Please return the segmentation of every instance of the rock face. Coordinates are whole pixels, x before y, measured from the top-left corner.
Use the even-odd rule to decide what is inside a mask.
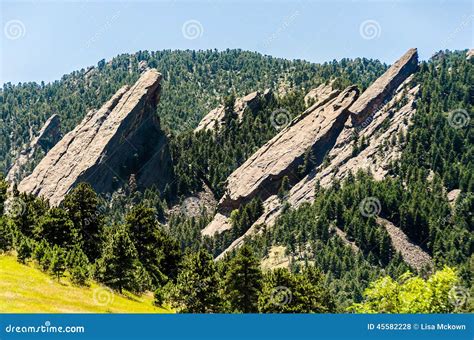
[[[245,110],[248,108],[252,110],[258,105],[260,99],[264,98],[268,99],[272,95],[271,91],[268,89],[262,93],[258,91],[253,92],[243,97],[236,99],[234,106],[234,111],[240,121],[242,121]],[[225,109],[223,105],[222,105],[212,110],[203,118],[194,131],[197,132],[203,130],[212,130],[222,126],[224,122],[225,116]]]
[[[322,162],[325,154],[332,146],[343,127],[349,113],[348,108],[358,96],[358,91],[356,87],[350,87],[340,93],[334,91],[324,99],[314,105],[294,120],[279,133],[262,147],[244,163],[229,176],[225,195],[219,203],[222,208],[234,209],[246,203],[256,196],[260,196],[263,200],[278,192],[283,176],[288,176],[291,183],[297,180],[296,169],[303,163],[305,153],[311,149],[316,156],[315,164]]]
[[[32,138],[28,146],[23,150],[22,150],[10,169],[5,179],[11,183],[18,183],[28,172],[27,166],[34,161],[37,154],[40,150],[46,153],[61,139],[60,128],[60,119],[58,115],[54,114],[46,121],[37,136]]]
[[[415,111],[415,101],[420,87],[412,85],[412,74],[416,69],[416,64],[408,68],[403,66],[417,60],[416,50],[409,50],[401,59],[376,81],[362,95],[345,109],[346,113],[341,115],[342,126],[334,131],[331,138],[335,140],[328,144],[326,149],[317,148],[313,149],[316,160],[312,171],[303,178],[292,184],[287,197],[287,202],[295,208],[303,203],[313,201],[315,193],[314,189],[317,181],[323,186],[328,186],[336,179],[342,180],[351,172],[355,173],[360,169],[369,169],[377,180],[383,179],[389,169],[390,162],[400,157],[403,141],[398,140],[405,134],[410,120]],[[229,177],[228,194],[221,199],[220,211],[212,222],[203,230],[203,234],[211,234],[232,228],[223,208],[228,207],[232,209],[257,194],[264,199],[264,213],[243,236],[235,240],[219,258],[229,251],[241,245],[245,237],[259,232],[259,225],[264,224],[270,227],[281,212],[282,204],[275,191],[265,190],[270,186],[262,187],[263,178],[275,176],[281,158],[285,158],[287,154],[298,148],[302,141],[294,136],[300,134],[303,129],[322,131],[324,124],[308,121],[308,112],[315,109],[312,107],[296,119],[296,123],[304,121],[304,128],[293,130],[291,135],[287,132],[292,126],[288,127],[268,143],[273,143],[281,134],[288,133],[285,139],[296,143],[281,144],[279,150],[273,153],[273,161],[267,161],[267,156],[256,154],[268,152],[262,148]],[[354,117],[364,117],[361,124],[354,125]],[[320,160],[325,154],[329,162],[321,164]],[[325,106],[330,106],[335,99],[325,99],[330,101]],[[393,137],[397,139],[395,144],[391,143]],[[374,101],[382,104],[374,106]],[[240,177],[234,177],[240,172]],[[365,139],[364,145],[360,144]]]
[[[171,161],[166,137],[160,128],[159,120],[155,113],[159,99],[161,74],[152,69],[145,72],[132,87],[124,86],[105,104],[99,110],[89,112],[80,124],[51,149],[31,174],[20,183],[19,190],[48,198],[53,205],[59,204],[67,192],[80,182],[89,182],[98,193],[107,193],[113,191],[127,183],[131,175],[135,175],[138,187],[146,187],[154,184],[160,189],[172,178]]]
[[[417,70],[418,66],[418,57],[417,50],[413,48],[409,50],[397,61],[363,93],[353,105],[351,108],[352,116],[352,120],[355,125],[361,124],[373,113],[383,106],[385,101],[399,86],[408,76]]]
[[[333,90],[332,83],[333,85],[333,81],[332,81],[328,84],[322,84],[315,88],[311,90],[305,95],[304,100],[306,106],[310,105],[311,103],[315,103],[329,95]]]
[[[466,59],[469,60],[474,56],[474,49],[470,49],[466,54]]]
[[[297,171],[298,167],[303,164],[305,155],[309,149],[317,156],[311,161],[316,165],[321,163],[327,151],[331,148],[349,116],[348,107],[354,102],[358,95],[357,87],[350,87],[341,92],[334,91],[305,111],[273,138],[264,145],[243,164],[229,176],[225,196],[219,201],[218,213],[212,222],[201,232],[205,235],[209,235],[229,229],[231,226],[227,218],[231,210],[235,209],[257,196],[264,200],[277,194],[283,177],[287,176],[293,185],[300,179]]]

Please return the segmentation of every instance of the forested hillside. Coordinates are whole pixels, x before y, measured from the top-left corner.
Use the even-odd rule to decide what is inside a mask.
[[[52,83],[30,83],[16,84],[6,83],[0,91],[1,114],[0,133],[0,170],[6,171],[19,151],[41,127],[44,122],[53,114],[59,114],[61,121],[63,134],[71,130],[85,115],[90,109],[97,109],[106,101],[124,84],[131,84],[136,81],[141,71],[148,66],[158,69],[163,75],[163,93],[158,110],[163,124],[172,131],[179,132],[194,128],[204,115],[223,101],[224,97],[231,94],[243,95],[253,91],[268,88],[279,89],[284,92],[294,89],[308,89],[331,78],[337,78],[336,86],[342,87],[356,82],[364,89],[387,67],[377,60],[360,59],[335,61],[323,64],[315,64],[300,60],[291,61],[240,50],[174,51],[166,50],[153,52],[141,51],[132,55],[126,54],[120,55],[109,61],[102,60],[95,66],[73,72]]]
[[[282,128],[271,121],[274,110],[284,110],[291,120],[307,108],[303,98],[310,88],[333,79],[335,89],[354,84],[364,91],[387,67],[379,62],[365,59],[345,60],[318,65],[302,61],[288,61],[237,50],[222,51],[178,51],[146,52],[120,56],[109,62],[102,61],[93,69],[75,72],[52,84],[5,84],[2,93],[1,167],[7,169],[17,151],[52,113],[61,115],[63,133],[75,126],[89,109],[99,107],[122,85],[136,81],[144,62],[164,73],[162,97],[157,110],[168,131],[175,179],[162,193],[152,187],[140,193],[133,181],[107,198],[96,193],[88,183],[81,183],[68,193],[57,207],[29,193],[7,192],[8,183],[0,180],[0,251],[16,254],[19,262],[32,264],[60,281],[66,274],[75,285],[89,285],[92,279],[120,293],[131,292],[138,294],[154,291],[156,305],[169,307],[179,312],[300,312],[412,312],[429,313],[470,311],[474,260],[473,216],[474,206],[474,145],[472,128],[474,101],[474,76],[473,59],[467,60],[465,51],[443,52],[433,59],[422,62],[410,81],[421,89],[416,99],[416,110],[405,133],[395,134],[378,148],[397,145],[401,156],[390,163],[387,176],[377,180],[368,171],[359,171],[326,187],[315,184],[315,200],[293,208],[288,202],[289,179],[284,177],[277,195],[284,209],[273,225],[259,224],[258,233],[244,240],[245,244],[215,261],[216,257],[253,225],[264,209],[259,196],[230,213],[230,229],[212,236],[202,236],[201,232],[216,213],[204,207],[195,216],[188,216],[185,209],[171,207],[208,186],[217,200],[223,196],[227,177]],[[236,96],[271,87],[277,94],[246,110],[241,122],[232,110]],[[384,221],[389,221],[430,264],[417,266],[409,264]],[[226,113],[224,127],[215,130],[191,132],[206,112],[222,103]],[[310,170],[314,156],[308,151],[298,169],[298,176],[304,177]],[[411,299],[401,301],[397,294],[407,290]],[[360,153],[367,146],[362,139],[353,153]],[[370,212],[363,204],[371,199]],[[274,253],[282,249],[277,260]]]

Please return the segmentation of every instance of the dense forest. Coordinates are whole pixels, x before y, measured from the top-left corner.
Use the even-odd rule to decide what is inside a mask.
[[[391,163],[389,176],[376,182],[370,173],[360,171],[326,188],[316,185],[316,201],[294,208],[288,205],[273,227],[261,226],[262,233],[246,240],[245,245],[218,261],[213,258],[245,232],[261,213],[262,203],[258,198],[231,213],[232,229],[214,237],[202,237],[200,232],[209,222],[214,212],[203,209],[197,217],[169,211],[173,203],[208,185],[216,199],[222,197],[226,177],[278,131],[270,122],[270,113],[276,108],[285,108],[293,117],[305,110],[304,95],[309,88],[334,78],[336,88],[356,84],[363,90],[387,68],[377,61],[362,59],[336,61],[320,65],[299,61],[288,61],[230,49],[224,52],[208,51],[179,51],[145,52],[117,57],[110,62],[101,61],[96,68],[75,72],[52,84],[5,84],[2,93],[2,122],[0,164],[6,170],[17,150],[29,139],[29,128],[37,129],[53,112],[62,115],[64,133],[74,126],[88,109],[100,106],[119,86],[137,79],[141,60],[158,69],[164,74],[163,96],[157,112],[169,133],[176,180],[174,187],[161,193],[151,189],[139,192],[131,185],[105,201],[86,182],[71,190],[59,207],[53,207],[45,200],[13,190],[7,194],[8,183],[0,182],[0,251],[16,253],[18,261],[33,263],[59,280],[66,274],[78,285],[86,285],[93,279],[120,292],[125,290],[138,293],[154,291],[156,304],[169,306],[179,312],[281,312],[285,313],[328,312],[412,312],[429,313],[473,310],[468,298],[461,302],[452,296],[453,289],[467,296],[472,292],[474,184],[474,146],[471,126],[474,103],[474,72],[472,59],[466,60],[465,51],[443,53],[437,57],[421,63],[414,80],[422,89],[416,104],[416,111],[406,135],[396,136],[392,142],[405,146],[399,159]],[[385,229],[378,224],[376,216],[360,214],[360,202],[367,197],[376,197],[381,207],[379,215],[397,225],[409,238],[433,258],[434,268],[412,269],[394,248]],[[284,86],[285,91],[247,111],[239,124],[231,109],[237,96],[268,87],[276,88]],[[220,103],[229,111],[223,129],[194,133],[190,131],[206,112]],[[289,262],[288,268],[263,269],[261,263],[276,246],[283,247]],[[457,188],[461,191],[455,202],[448,202],[447,193]],[[401,301],[397,296],[408,290],[413,296],[412,301]],[[359,251],[355,252],[336,231],[343,232]],[[283,183],[279,197],[284,203],[286,187]]]

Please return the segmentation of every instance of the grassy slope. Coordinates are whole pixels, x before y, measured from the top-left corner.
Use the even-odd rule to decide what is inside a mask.
[[[131,313],[169,313],[170,311],[162,308],[158,308],[152,305],[153,299],[152,294],[138,296],[127,293],[123,295],[117,294],[94,282],[88,287],[74,287],[66,277],[59,282],[32,266],[19,264],[14,256],[0,256],[0,313]]]

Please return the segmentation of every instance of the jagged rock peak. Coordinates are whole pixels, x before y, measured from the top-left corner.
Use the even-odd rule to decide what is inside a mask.
[[[234,105],[234,111],[238,118],[239,122],[241,122],[243,118],[244,113],[247,108],[250,108],[251,110],[255,109],[259,102],[259,100],[263,98],[268,99],[272,95],[272,91],[270,89],[266,89],[263,93],[259,91],[255,91],[243,97],[237,98]],[[210,111],[200,122],[194,131],[197,132],[203,130],[212,130],[222,126],[224,124],[225,116],[225,109],[223,105],[220,106]]]
[[[19,190],[48,198],[53,205],[60,203],[68,191],[80,182],[89,182],[98,193],[108,193],[126,184],[132,174],[136,176],[138,186],[145,186],[152,182],[159,188],[163,186],[171,176],[171,162],[166,138],[160,127],[156,112],[156,106],[159,101],[161,74],[153,68],[144,73],[132,87],[124,86],[106,103],[98,111],[90,111],[79,125],[56,144],[41,161],[31,174],[20,183]]]
[[[12,183],[17,182],[23,178],[27,173],[26,167],[30,167],[35,157],[37,151],[41,150],[46,153],[50,149],[58,142],[61,136],[60,133],[60,118],[57,114],[53,114],[44,124],[37,136],[33,137],[27,147],[21,151],[14,163],[12,165],[6,177],[6,180]]]
[[[417,70],[418,66],[418,56],[416,48],[410,49],[398,60],[380,77],[368,88],[362,94],[354,104],[350,107],[352,122],[356,125],[362,124],[368,119],[370,115],[375,113],[378,109],[382,107],[404,80]]]

